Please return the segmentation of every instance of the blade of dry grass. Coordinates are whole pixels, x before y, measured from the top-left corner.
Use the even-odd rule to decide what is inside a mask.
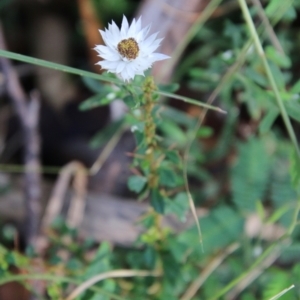
[[[138,277],[155,276],[153,277],[161,276],[161,272],[159,271],[153,271],[133,270],[115,270],[99,274],[91,278],[84,282],[75,289],[69,296],[64,299],[66,300],[70,300],[74,299],[86,290],[95,284],[103,280],[111,278],[133,277]]]

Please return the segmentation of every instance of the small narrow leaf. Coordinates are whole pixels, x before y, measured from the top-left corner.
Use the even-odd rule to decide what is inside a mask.
[[[134,191],[132,192],[140,193],[144,188],[147,182],[147,179],[145,177],[141,176],[133,175],[135,176],[130,176],[128,180],[128,186],[129,190]]]
[[[267,46],[266,49],[266,56],[274,63],[280,67],[285,68],[289,68],[291,65],[291,61],[288,57],[283,54],[279,53],[273,46]]]
[[[279,114],[279,111],[276,109],[275,109],[268,111],[268,112],[264,117],[260,123],[259,128],[259,130],[260,134],[264,134],[270,131],[270,130],[272,126]]]
[[[177,91],[179,88],[179,84],[177,83],[170,83],[172,84],[158,85],[159,90],[166,92],[172,92],[172,93]]]
[[[153,189],[151,193],[151,204],[155,211],[161,214],[165,213],[164,212],[165,207],[164,198],[161,194],[158,189]]]
[[[208,138],[212,136],[214,132],[212,128],[207,126],[202,126],[199,130],[197,134],[198,137],[201,138]]]
[[[103,97],[100,93],[89,98],[82,103],[80,104],[79,109],[83,111],[91,109],[99,106],[103,106],[108,104],[114,100],[116,98],[112,97]]]
[[[290,172],[292,179],[292,183],[295,189],[297,189],[299,188],[300,178],[300,160],[295,150],[293,150],[290,161]]]

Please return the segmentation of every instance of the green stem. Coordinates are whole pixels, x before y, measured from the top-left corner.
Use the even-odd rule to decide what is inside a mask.
[[[300,209],[300,199],[298,199],[298,202],[296,208],[294,212],[293,218],[287,232],[287,235],[290,236],[293,232],[295,228],[297,225],[298,221],[298,217]]]
[[[157,90],[156,86],[154,82],[153,77],[146,77],[143,88],[144,94],[144,102],[143,109],[145,124],[145,140],[147,148],[145,155],[146,159],[149,164],[148,185],[150,189],[155,189],[158,185],[158,176],[157,172],[158,166],[155,157],[155,151],[157,147],[156,136],[156,125],[152,116],[154,107],[153,93]]]
[[[25,167],[24,165],[10,164],[0,164],[0,170],[1,172],[10,173],[21,173],[25,172]],[[46,174],[57,174],[60,172],[61,168],[62,167],[50,166],[42,166],[38,171],[39,173]]]
[[[118,85],[124,85],[126,84],[118,79],[110,78],[106,76],[70,67],[56,63],[51,62],[23,55],[4,50],[0,49],[0,57],[3,57],[36,65],[68,73],[90,78],[107,82],[112,83]],[[196,100],[181,96],[171,93],[161,92],[163,91],[157,91],[157,94],[164,96],[171,97],[177,100],[181,100],[188,103],[202,107],[204,107],[218,111],[222,113],[227,113],[219,108],[200,102]],[[135,89],[136,88],[140,89],[140,86],[132,85]]]
[[[224,110],[218,107],[216,107],[206,103],[200,102],[196,100],[186,97],[170,93],[161,91],[156,91],[156,93],[162,96],[170,97],[171,98],[176,100],[180,100],[194,105],[204,107],[204,108],[214,110],[225,114],[228,113]]]
[[[35,58],[4,50],[0,49],[0,56],[3,57],[36,65],[56,70],[85,77],[94,78],[92,79],[100,80],[116,84],[121,84],[121,81],[117,79],[111,78],[98,74],[91,72],[85,71],[75,68],[70,67],[56,63],[51,62],[44,60]]]
[[[247,4],[245,0],[238,0],[242,11],[255,45],[257,52],[261,59],[266,72],[267,77],[274,93],[276,101],[280,111],[289,136],[294,146],[297,153],[299,160],[300,158],[300,152],[295,134],[289,118],[280,95],[279,90],[275,81],[274,77],[272,73],[259,38],[248,8]]]

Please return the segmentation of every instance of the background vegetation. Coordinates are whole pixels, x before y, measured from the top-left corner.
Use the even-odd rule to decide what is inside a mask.
[[[182,299],[277,299],[298,299],[300,295],[300,276],[299,185],[300,171],[298,146],[300,113],[299,49],[300,45],[298,16],[300,1],[248,1],[249,10],[245,1],[209,1],[182,38],[182,42],[170,54],[179,59],[170,79],[161,84],[155,75],[157,90],[149,78],[137,77],[132,84],[124,84],[112,75],[92,73],[94,61],[90,49],[86,45],[89,35],[83,25],[80,2],[60,4],[49,1],[34,8],[60,15],[68,12],[67,22],[73,25],[68,37],[71,45],[66,60],[56,60],[60,65],[33,58],[38,28],[32,24],[30,18],[35,0],[26,5],[10,0],[0,2],[0,13],[9,52],[0,49],[0,56],[15,60],[15,68],[26,93],[38,88],[42,99],[40,135],[43,142],[41,150],[43,182],[62,182],[62,176],[68,172],[63,165],[75,159],[85,164],[75,167],[73,184],[75,192],[88,199],[101,197],[108,192],[123,198],[134,198],[145,204],[146,209],[136,218],[129,220],[141,229],[137,238],[126,243],[99,238],[93,231],[82,233],[80,217],[73,224],[69,217],[54,216],[51,226],[45,221],[50,203],[55,203],[49,192],[41,191],[46,213],[37,232],[21,230],[33,220],[5,215],[4,204],[1,217],[0,277],[3,299],[10,299],[9,282],[20,282],[36,299]],[[13,117],[7,118],[7,111],[12,111],[13,100],[8,91],[8,81],[1,82],[1,121],[7,129],[1,131],[1,158],[0,205],[13,192],[23,193],[23,188],[14,183],[27,171],[23,168],[21,132]],[[113,19],[119,24],[123,14],[134,16],[140,3],[132,1],[95,1],[91,2],[98,21],[105,25]],[[39,80],[46,81],[47,77],[40,77],[34,65],[57,69],[63,85],[57,92],[60,102],[52,101]],[[104,190],[110,167],[126,151],[126,159],[118,162],[125,168],[124,183],[115,181],[112,190]],[[110,117],[107,108],[116,99],[123,99],[128,111],[117,119]],[[117,218],[121,219],[127,200],[119,202]],[[86,189],[81,187],[87,177],[92,182]],[[0,67],[3,78],[7,75],[3,62]],[[66,152],[66,144],[59,148],[66,140],[72,151]],[[46,123],[52,118],[65,122]],[[93,218],[85,211],[81,206],[81,214]],[[90,144],[80,144],[78,137]],[[107,167],[101,168],[106,159]],[[98,149],[94,155],[91,148]],[[73,65],[73,69],[62,64]]]

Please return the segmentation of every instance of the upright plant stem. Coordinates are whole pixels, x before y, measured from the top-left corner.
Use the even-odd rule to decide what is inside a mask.
[[[262,46],[258,35],[252,19],[246,2],[245,0],[238,0],[245,19],[249,29],[251,35],[254,41],[254,44],[259,55],[262,61],[268,79],[273,91],[281,114],[289,136],[294,146],[297,153],[299,160],[300,158],[300,152],[295,134],[289,118],[280,95],[279,90],[276,83],[265,54],[264,50]]]

